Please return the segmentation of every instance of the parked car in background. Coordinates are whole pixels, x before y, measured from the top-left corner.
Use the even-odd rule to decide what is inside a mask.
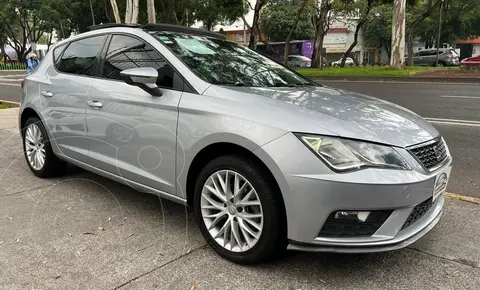
[[[345,66],[347,66],[351,67],[355,66],[355,62],[354,61],[351,57],[347,57],[345,62]],[[332,66],[336,67],[341,65],[342,59],[342,58],[338,60],[331,63],[331,67]]]
[[[213,250],[226,259],[239,263],[256,263],[278,256],[286,249],[306,251],[360,253],[394,250],[408,246],[430,231],[442,217],[445,191],[450,176],[452,159],[445,141],[436,129],[418,115],[397,105],[365,95],[318,85],[292,70],[252,50],[226,40],[222,34],[174,25],[133,25],[112,24],[96,26],[90,31],[59,42],[48,53],[37,69],[23,81],[19,120],[25,159],[34,175],[45,178],[64,173],[67,162],[132,187],[191,207],[201,233]]]
[[[480,63],[480,56],[471,56],[473,57],[469,57],[462,60],[461,63],[469,62],[470,63]]]
[[[311,65],[311,59],[305,56],[299,55],[289,55],[288,58],[287,63],[289,67],[294,68],[309,68]]]
[[[437,49],[428,49],[422,50],[417,52],[413,54],[413,61],[415,66],[436,66],[436,61]],[[460,61],[459,60],[459,56],[453,48],[447,49],[443,48],[439,50],[438,63],[438,67],[449,66],[454,66],[459,65]],[[408,56],[405,59],[405,64],[408,65]]]

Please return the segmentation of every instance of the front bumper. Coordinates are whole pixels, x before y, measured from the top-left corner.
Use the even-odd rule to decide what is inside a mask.
[[[433,173],[426,172],[407,150],[395,148],[413,167],[411,171],[376,169],[366,169],[354,172],[340,174],[331,172],[324,163],[309,150],[292,134],[288,134],[262,147],[261,151],[269,156],[276,166],[270,166],[280,186],[286,208],[288,229],[289,249],[312,251],[355,252],[374,252],[398,249],[413,243],[434,227],[443,214],[444,196],[437,196],[429,208],[411,224],[405,225],[416,206],[433,199],[434,186],[438,176],[445,174],[450,177],[452,158],[448,152],[449,161]],[[325,236],[321,234],[322,228],[331,214],[336,211],[350,211],[390,211],[389,216],[373,234],[366,236]]]

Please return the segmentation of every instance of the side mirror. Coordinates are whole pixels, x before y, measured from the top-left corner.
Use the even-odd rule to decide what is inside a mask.
[[[137,86],[141,88],[154,96],[161,96],[162,94],[156,83],[158,78],[158,71],[151,67],[144,67],[138,68],[127,69],[120,72],[120,78],[128,84],[130,85]]]

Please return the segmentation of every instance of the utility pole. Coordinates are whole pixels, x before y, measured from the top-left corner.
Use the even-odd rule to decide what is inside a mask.
[[[392,23],[392,37],[391,54],[390,67],[400,69],[403,68],[405,54],[405,14],[406,0],[394,0],[393,16]]]
[[[436,59],[436,65],[438,68],[439,55],[440,39],[441,35],[441,31],[442,15],[443,6],[444,0],[442,0],[440,5],[439,22],[438,29],[437,42]]]
[[[93,7],[92,2],[92,0],[90,0],[90,6],[91,10],[92,18],[93,25],[95,25],[95,19]]]

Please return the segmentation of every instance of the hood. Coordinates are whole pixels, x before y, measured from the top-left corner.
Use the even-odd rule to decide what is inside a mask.
[[[244,100],[242,103],[248,102],[255,107],[255,111],[262,109],[273,118],[278,126],[282,126],[289,131],[317,134],[325,134],[326,130],[332,135],[381,143],[404,147],[428,141],[438,136],[438,131],[418,115],[402,107],[389,102],[365,95],[327,87],[268,88],[246,87],[216,87],[208,93],[216,93],[220,96],[227,96],[231,99]]]

